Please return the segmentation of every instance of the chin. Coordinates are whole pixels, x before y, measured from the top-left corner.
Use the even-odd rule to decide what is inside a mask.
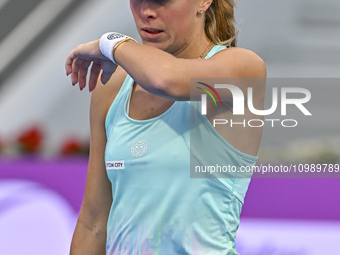
[[[156,48],[160,49],[161,50],[166,51],[166,46],[165,48],[164,44],[158,42],[154,42],[150,41],[142,40],[143,44],[146,45]]]

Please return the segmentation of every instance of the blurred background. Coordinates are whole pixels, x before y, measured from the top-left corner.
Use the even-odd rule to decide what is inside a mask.
[[[29,254],[68,254],[70,242],[82,199],[85,181],[89,138],[89,105],[91,94],[85,89],[81,93],[77,87],[72,87],[70,80],[65,74],[64,61],[69,52],[79,44],[99,38],[106,31],[117,31],[138,38],[127,0],[0,0],[0,254],[10,255]],[[259,162],[283,163],[298,162],[340,164],[340,122],[338,117],[340,109],[338,98],[340,94],[340,2],[336,0],[304,0],[294,1],[262,0],[252,1],[238,0],[236,8],[236,17],[239,30],[238,46],[253,50],[265,60],[268,72],[268,92],[273,87],[300,85],[311,90],[312,99],[308,106],[313,114],[312,118],[302,120],[298,128],[287,130],[265,127]],[[239,253],[243,255],[305,255],[338,254],[340,233],[340,203],[338,197],[340,191],[339,178],[254,178],[251,183],[246,199],[237,240]]]

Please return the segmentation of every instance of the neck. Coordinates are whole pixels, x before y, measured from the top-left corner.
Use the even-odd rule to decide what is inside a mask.
[[[183,40],[180,45],[176,46],[178,50],[174,50],[173,52],[168,52],[175,56],[179,58],[194,59],[198,59],[202,55],[206,55],[210,50],[213,46],[212,42],[211,41],[206,35],[203,28],[202,28],[191,34],[192,35],[190,40]]]
[[[204,58],[209,52],[213,46],[214,44],[207,38],[203,39],[205,40],[193,40],[178,52],[174,54],[173,55],[179,58],[193,59]]]

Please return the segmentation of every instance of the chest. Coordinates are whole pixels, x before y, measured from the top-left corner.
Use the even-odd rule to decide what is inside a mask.
[[[137,120],[145,120],[154,118],[164,113],[173,105],[174,101],[154,95],[145,90],[138,85],[134,84],[131,92],[130,99],[128,102],[128,110],[127,114],[128,114],[130,118]]]

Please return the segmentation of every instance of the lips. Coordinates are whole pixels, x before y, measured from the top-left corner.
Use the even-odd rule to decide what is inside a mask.
[[[163,32],[163,30],[152,28],[143,28],[142,30],[147,33],[152,34],[158,34]]]

